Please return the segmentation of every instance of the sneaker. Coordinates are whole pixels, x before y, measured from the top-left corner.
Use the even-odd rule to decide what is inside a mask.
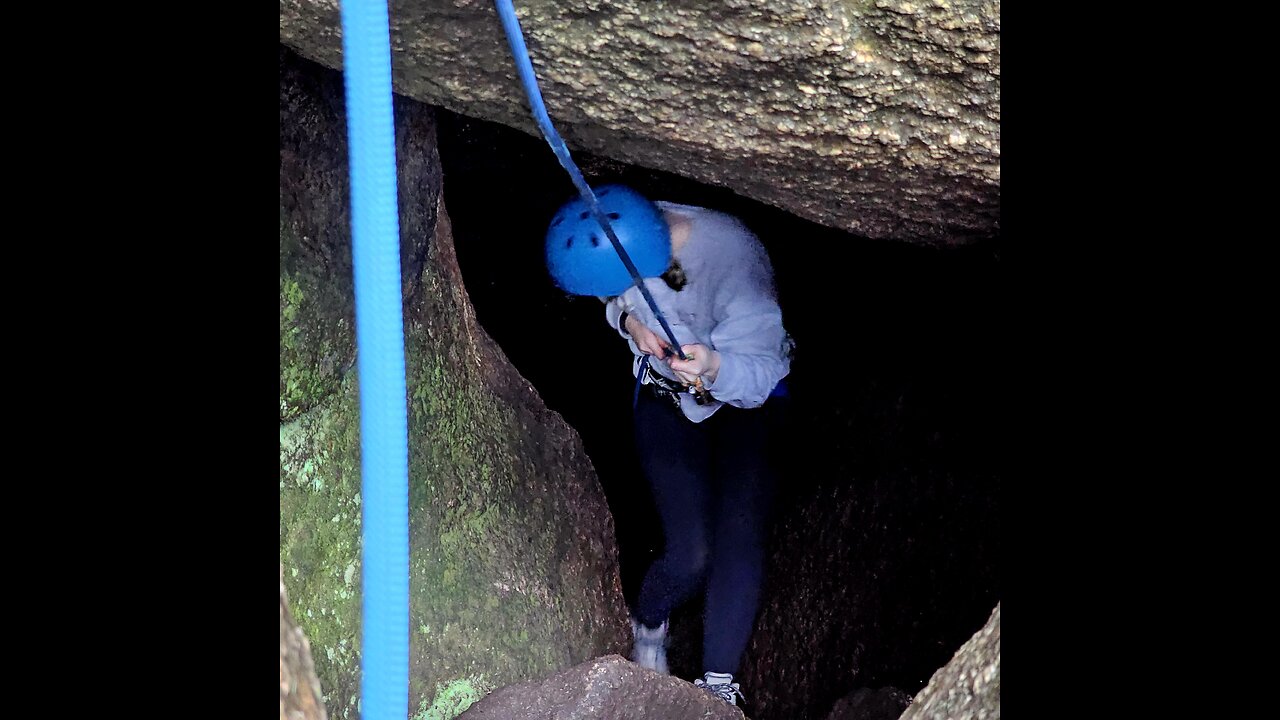
[[[742,698],[745,702],[745,698],[740,691],[739,684],[732,681],[732,675],[727,673],[705,672],[704,678],[694,680],[694,685],[707,691],[730,705],[736,705],[736,698]]]
[[[669,623],[665,620],[658,628],[648,628],[637,621],[633,618],[631,622],[635,641],[632,653],[631,659],[643,667],[665,674],[669,674],[665,649],[665,645]]]

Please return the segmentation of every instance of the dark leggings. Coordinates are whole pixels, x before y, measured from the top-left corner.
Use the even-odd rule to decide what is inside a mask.
[[[689,421],[669,402],[645,390],[639,396],[635,412],[636,439],[643,472],[650,485],[665,535],[665,554],[650,567],[641,586],[636,609],[637,620],[652,628],[666,620],[672,610],[706,586],[703,659],[704,671],[736,673],[753,628],[763,576],[767,523],[776,483],[769,459],[771,430],[780,421],[785,398],[773,398],[762,407],[746,410],[726,405],[700,424]]]

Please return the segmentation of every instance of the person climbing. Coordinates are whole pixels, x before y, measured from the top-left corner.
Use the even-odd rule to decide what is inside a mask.
[[[606,321],[626,340],[633,354],[632,374],[637,380],[633,406],[636,447],[660,517],[665,543],[664,554],[646,571],[632,614],[634,662],[667,674],[666,643],[671,612],[704,589],[703,677],[693,682],[731,705],[744,696],[734,680],[754,626],[763,578],[766,525],[775,490],[774,443],[787,403],[784,379],[789,373],[794,342],[783,327],[770,260],[758,238],[733,216],[704,208],[649,199],[625,185],[608,185],[596,191],[597,201],[661,313],[656,315],[583,199],[571,200],[554,214],[546,237],[547,268],[559,287],[572,294],[597,296],[605,302]],[[663,316],[686,359],[681,359],[664,335]]]

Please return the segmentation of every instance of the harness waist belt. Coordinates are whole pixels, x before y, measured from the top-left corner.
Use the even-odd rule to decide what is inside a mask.
[[[668,378],[652,370],[652,368],[646,362],[643,367],[643,377],[647,378],[647,383],[655,385],[660,388],[669,392],[678,393],[683,393],[688,392],[687,386],[683,384]]]

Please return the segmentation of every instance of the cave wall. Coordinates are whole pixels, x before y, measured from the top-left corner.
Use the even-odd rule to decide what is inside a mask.
[[[409,433],[410,628],[410,706],[416,717],[451,718],[494,687],[541,676],[603,654],[625,652],[631,633],[621,592],[612,519],[596,475],[576,432],[544,404],[477,322],[457,265],[448,213],[443,201],[434,112],[419,102],[397,97],[394,104],[403,277]],[[361,540],[360,450],[345,116],[341,76],[280,47],[280,559],[293,615],[311,642],[317,675],[330,718],[356,718],[359,709]]]
[[[809,220],[862,236],[934,245],[966,244],[999,234],[1000,162],[1000,2],[996,0],[682,0],[524,0],[514,3],[549,112],[573,152],[588,152],[722,187]],[[398,93],[473,117],[491,119],[537,136],[492,0],[394,0],[390,4],[393,79]],[[281,0],[280,40],[306,57],[332,68],[341,68],[341,34],[338,4],[327,0]]]

